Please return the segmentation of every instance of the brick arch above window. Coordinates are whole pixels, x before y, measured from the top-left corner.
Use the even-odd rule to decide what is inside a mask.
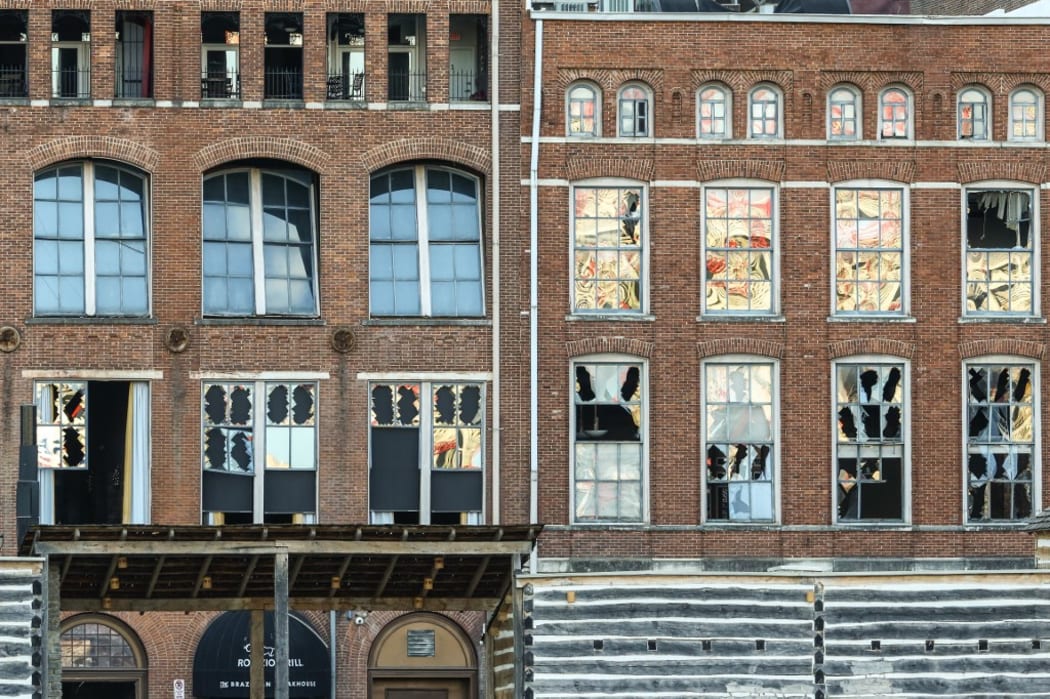
[[[1009,180],[1037,184],[1043,183],[1046,177],[1046,165],[1040,162],[1011,160],[1009,161],[974,160],[957,162],[958,181],[963,184],[986,180]]]
[[[1045,94],[1050,92],[1050,76],[1042,74],[1028,73],[1018,73],[1004,75],[1003,86],[1004,93],[1010,93],[1020,88],[1027,86],[1036,86]]]
[[[375,172],[387,166],[405,162],[425,160],[438,160],[465,166],[487,176],[491,171],[491,155],[484,149],[452,139],[420,137],[399,139],[373,148],[362,155],[363,166],[370,172]]]
[[[827,166],[828,181],[832,183],[864,179],[877,179],[905,183],[911,183],[915,181],[916,175],[916,166],[914,160],[862,159],[851,159],[849,160],[836,160],[828,161]]]
[[[1003,89],[1004,75],[997,73],[977,73],[953,72],[950,76],[950,82],[953,92],[957,93],[969,86],[983,87],[993,94],[1003,94]]]
[[[991,355],[1005,355],[1023,357],[1039,360],[1044,360],[1046,352],[1046,343],[1028,341],[1011,338],[998,338],[996,339],[984,339],[961,343],[958,347],[960,358],[964,360]]]
[[[770,85],[780,90],[785,100],[789,100],[793,90],[793,73],[789,71],[761,70],[745,71],[740,74],[740,79],[749,91],[762,84]]]
[[[194,155],[194,163],[203,172],[228,162],[254,158],[271,158],[295,163],[322,174],[328,171],[332,156],[319,149],[306,143],[292,139],[276,139],[258,136],[227,139],[205,147]]]
[[[104,158],[135,166],[149,173],[155,172],[161,157],[159,152],[141,144],[130,140],[100,136],[68,136],[49,141],[34,148],[26,153],[26,160],[32,170],[36,171],[53,164],[68,160],[88,158]]]
[[[741,79],[739,72],[726,70],[695,70],[691,72],[692,82],[692,86],[694,91],[707,84],[712,83],[724,84],[731,92],[742,91],[747,87]]]
[[[566,164],[569,181],[574,181],[592,178],[607,177],[625,178],[645,182],[652,181],[654,173],[654,163],[652,159],[639,158],[631,159],[573,157],[568,159]]]
[[[858,355],[883,355],[911,359],[915,352],[915,343],[885,338],[859,338],[828,343],[829,360]]]
[[[697,349],[698,355],[701,359],[724,355],[751,355],[779,359],[783,358],[785,350],[784,344],[776,341],[747,337],[732,337],[728,338],[721,338],[697,343]]]
[[[784,160],[744,160],[722,159],[709,159],[701,156],[697,163],[697,175],[699,180],[703,182],[735,178],[764,180],[771,182],[780,182],[784,180],[785,164]]]
[[[829,71],[821,73],[820,80],[820,86],[822,91],[827,92],[833,87],[839,87],[841,86],[852,87],[858,90],[862,93],[866,91],[871,90],[875,81],[874,73],[863,71]]]
[[[557,85],[559,92],[564,92],[572,83],[584,81],[596,83],[604,91],[609,91],[614,90],[617,84],[614,79],[611,71],[604,70],[565,68],[559,70],[557,76]]]
[[[629,83],[642,83],[654,93],[661,91],[663,87],[663,71],[656,69],[641,69],[639,70],[616,70],[610,72],[610,77],[615,85],[619,87]]]
[[[619,354],[636,356],[647,359],[651,358],[655,347],[655,343],[618,336],[612,337],[592,337],[566,342],[566,356],[569,358],[600,354]]]

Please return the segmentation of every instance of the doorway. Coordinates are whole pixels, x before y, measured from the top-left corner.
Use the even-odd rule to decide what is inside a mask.
[[[447,617],[432,613],[414,613],[399,617],[385,627],[373,643],[369,659],[369,699],[477,699],[477,659],[473,644],[463,629]]]
[[[132,681],[97,681],[82,680],[78,681],[63,681],[62,686],[62,699],[136,699],[136,683]]]

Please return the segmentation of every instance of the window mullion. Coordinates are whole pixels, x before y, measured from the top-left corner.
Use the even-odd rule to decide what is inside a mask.
[[[250,228],[253,257],[253,278],[255,309],[255,313],[259,315],[266,315],[265,292],[265,265],[263,235],[263,220],[261,174],[259,170],[252,169],[250,173],[249,207],[250,215]]]
[[[415,169],[415,179],[417,218],[417,242],[418,248],[421,315],[426,316],[431,316],[431,302],[428,217],[427,205],[426,168],[421,166]]]
[[[419,446],[420,468],[420,489],[419,524],[430,524],[431,518],[431,474],[433,447],[433,385],[429,382],[420,382],[420,427]]]
[[[261,523],[265,521],[264,499],[265,487],[266,437],[265,411],[262,407],[267,399],[265,381],[258,381],[253,384],[252,417],[251,416],[252,431],[253,508],[253,523]]]
[[[85,306],[84,311],[86,315],[93,316],[96,312],[95,250],[94,179],[94,164],[90,162],[84,162],[82,184],[83,188],[84,244],[84,264]]]

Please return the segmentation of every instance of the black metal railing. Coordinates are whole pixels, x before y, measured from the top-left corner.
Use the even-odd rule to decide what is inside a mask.
[[[327,100],[365,101],[364,86],[365,73],[353,73],[348,75],[337,74],[327,76]]]
[[[303,93],[302,88],[303,82],[301,69],[267,69],[265,73],[264,92],[264,99],[302,99]]]
[[[487,75],[473,71],[450,71],[449,78],[449,91],[450,101],[487,101]]]
[[[14,66],[0,66],[0,98],[23,98],[28,96],[25,65],[16,65]]]
[[[85,99],[90,97],[90,70],[70,69],[53,70],[53,98]]]
[[[421,102],[426,100],[426,73],[416,73],[400,71],[391,71],[388,75],[388,100],[393,101],[416,101]]]
[[[149,75],[140,70],[125,70],[121,73],[118,73],[116,77],[116,97],[128,99],[147,98],[151,97],[151,89],[149,83]]]
[[[201,74],[201,98],[206,99],[240,99],[240,92],[239,75],[232,71],[225,71]]]

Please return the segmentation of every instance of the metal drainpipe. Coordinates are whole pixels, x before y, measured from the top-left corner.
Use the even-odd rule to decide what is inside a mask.
[[[530,523],[538,524],[538,402],[538,363],[538,173],[540,142],[540,128],[542,72],[543,19],[536,19],[536,26],[534,63],[532,76],[533,82],[532,144],[530,163],[530,302],[529,310],[530,324],[530,370],[529,382],[530,404],[529,428],[530,468]],[[537,573],[537,558],[535,550],[529,558],[530,573]]]
[[[491,211],[492,217],[492,364],[493,378],[492,401],[493,418],[492,429],[492,523],[501,524],[500,488],[501,482],[500,464],[501,434],[501,373],[500,369],[501,359],[500,344],[501,340],[500,231],[501,166],[500,151],[499,44],[499,0],[491,0],[489,91],[491,107],[492,197]]]
[[[329,633],[330,641],[329,645],[330,665],[330,699],[337,699],[337,670],[336,666],[337,658],[336,621],[337,614],[335,610],[330,610],[329,625]]]

